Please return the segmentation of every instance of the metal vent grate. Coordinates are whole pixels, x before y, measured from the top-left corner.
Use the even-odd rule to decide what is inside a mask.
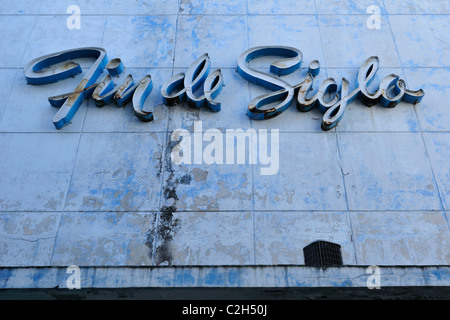
[[[341,246],[337,244],[325,241],[316,241],[307,246],[303,249],[305,262],[305,265],[310,266],[332,266],[343,265],[342,257],[341,252]]]

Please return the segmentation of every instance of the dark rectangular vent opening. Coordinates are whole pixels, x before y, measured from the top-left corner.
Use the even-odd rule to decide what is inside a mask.
[[[310,266],[339,266],[343,265],[342,257],[341,252],[341,246],[337,244],[325,241],[316,241],[307,246],[303,249],[304,253],[305,265]]]

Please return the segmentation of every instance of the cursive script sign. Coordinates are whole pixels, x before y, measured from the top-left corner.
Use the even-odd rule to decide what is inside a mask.
[[[43,56],[33,60],[25,66],[24,73],[26,79],[29,84],[38,85],[52,83],[72,77],[76,76],[82,72],[81,66],[71,60],[81,58],[94,58],[96,60],[90,69],[77,86],[73,92],[48,98],[51,105],[60,109],[52,120],[56,128],[60,129],[69,124],[84,100],[92,95],[92,93],[97,86],[96,81],[108,63],[108,58],[105,50],[101,48],[82,48],[64,51]]]
[[[109,61],[105,50],[101,48],[78,48],[43,56],[29,62],[23,71],[28,84],[38,85],[52,83],[76,76],[82,72],[81,66],[72,60],[82,58],[95,58],[96,60],[89,71],[83,78],[73,92],[47,98],[51,105],[60,109],[52,120],[58,130],[69,124],[84,100],[91,97],[99,108],[115,102],[119,107],[125,106],[128,102],[132,101],[135,114],[143,122],[153,121],[153,113],[142,110],[144,104],[153,87],[152,75],[147,75],[136,84],[131,74],[127,72],[125,67],[121,60],[117,58]],[[174,76],[163,85],[161,92],[164,103],[169,106],[187,101],[190,106],[198,108],[206,105],[213,112],[221,111],[221,104],[214,100],[222,90],[223,84],[223,78],[220,70],[216,70],[210,74],[210,59],[208,54],[204,54],[191,65],[186,74],[181,73]],[[100,82],[95,83],[106,67],[108,73]],[[203,89],[203,94],[197,97],[196,93],[199,89]]]
[[[252,119],[258,120],[269,119],[279,115],[289,107],[296,94],[297,96],[297,109],[302,112],[308,112],[317,106],[323,114],[321,126],[323,130],[329,130],[336,126],[342,118],[347,106],[358,97],[366,106],[372,106],[378,103],[388,108],[394,107],[401,101],[415,104],[421,101],[424,95],[423,90],[413,91],[407,89],[404,80],[394,74],[389,75],[382,80],[378,90],[374,93],[370,93],[368,87],[373,80],[379,67],[379,60],[376,56],[368,58],[360,68],[357,78],[357,87],[353,92],[349,92],[349,81],[342,77],[340,89],[333,78],[326,79],[320,86],[317,93],[312,97],[308,97],[313,85],[314,80],[320,69],[316,60],[311,63],[306,77],[302,83],[291,85],[279,77],[289,74],[300,68],[303,56],[301,51],[295,48],[282,46],[262,46],[249,49],[242,53],[238,60],[238,71],[241,76],[248,81],[257,84],[274,91],[275,92],[254,98],[249,104],[247,115]],[[278,77],[254,69],[249,66],[249,61],[262,56],[278,56],[286,58],[270,64],[270,71]],[[332,99],[327,101],[324,96],[332,94]],[[271,104],[271,107],[264,107]]]
[[[282,76],[290,74],[299,69],[303,59],[303,54],[299,49],[282,46],[263,46],[248,49],[239,56],[237,69],[240,75],[248,81],[262,86],[275,92],[255,97],[249,104],[247,114],[251,119],[260,120],[273,118],[285,111],[296,97],[297,109],[302,112],[307,112],[316,107],[323,113],[321,126],[323,130],[329,130],[337,125],[342,118],[348,105],[358,98],[369,107],[378,103],[387,108],[395,107],[400,101],[416,104],[421,101],[424,95],[423,90],[413,91],[406,88],[405,81],[395,74],[390,74],[382,80],[377,91],[371,94],[368,87],[374,79],[379,67],[379,58],[369,57],[360,67],[357,78],[357,88],[350,93],[348,80],[343,77],[339,86],[333,78],[329,78],[322,82],[316,94],[310,97],[315,78],[320,72],[320,62],[316,60],[310,63],[307,75],[301,83],[292,85],[282,79]],[[51,105],[60,109],[52,120],[58,130],[69,124],[82,103],[86,99],[92,97],[96,105],[100,107],[114,102],[121,107],[132,101],[134,112],[141,121],[153,121],[153,113],[141,109],[153,87],[153,81],[149,74],[135,84],[131,74],[127,73],[121,59],[108,60],[105,49],[99,48],[78,48],[48,55],[32,60],[23,70],[28,83],[37,85],[51,83],[75,76],[82,72],[80,65],[72,60],[82,58],[95,58],[95,62],[80,82],[73,92],[48,98]],[[162,85],[161,94],[164,105],[170,106],[185,102],[194,108],[207,107],[214,112],[221,111],[221,104],[215,100],[223,88],[223,79],[220,69],[210,73],[210,58],[206,53],[191,64],[186,73],[177,74]],[[266,56],[279,56],[283,59],[270,64],[270,74],[259,71],[249,66],[251,60]],[[97,80],[106,67],[108,74],[97,84]],[[325,98],[331,95],[331,99]]]
[[[187,101],[190,106],[197,108],[208,106],[209,109],[214,112],[219,112],[221,109],[221,103],[214,101],[223,88],[223,78],[220,69],[216,70],[210,74],[209,74],[211,62],[208,53],[204,54],[191,65],[185,74],[181,73],[174,76],[163,85],[161,92],[164,104],[170,106]],[[199,96],[195,96],[195,92],[199,90],[203,85],[203,94]]]

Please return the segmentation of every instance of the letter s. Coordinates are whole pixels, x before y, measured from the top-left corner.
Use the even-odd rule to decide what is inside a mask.
[[[299,68],[301,64],[303,56],[301,51],[295,48],[279,46],[265,46],[252,48],[242,53],[238,61],[238,71],[241,76],[248,81],[262,86],[276,92],[257,97],[250,102],[247,114],[251,119],[260,120],[273,118],[286,110],[290,105],[295,93],[295,88],[288,83],[274,76],[253,69],[248,66],[248,62],[253,59],[266,56],[280,56],[288,58],[271,64],[270,71],[280,76],[290,74]],[[263,109],[263,106],[282,100],[275,106],[269,109]]]

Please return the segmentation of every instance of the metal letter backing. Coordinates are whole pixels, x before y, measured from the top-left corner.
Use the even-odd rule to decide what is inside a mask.
[[[323,81],[315,95],[309,98],[315,78],[320,72],[320,63],[316,59],[310,63],[307,76],[300,84],[292,85],[280,78],[299,69],[304,55],[298,48],[280,46],[262,46],[249,49],[240,55],[237,69],[240,75],[248,81],[262,86],[275,92],[254,98],[249,104],[247,114],[251,119],[260,120],[273,118],[286,110],[297,94],[297,109],[302,112],[308,112],[317,106],[323,114],[321,128],[326,131],[336,126],[342,118],[348,105],[358,98],[367,106],[371,107],[378,103],[387,108],[393,108],[401,101],[414,104],[419,103],[425,94],[423,90],[414,91],[407,89],[404,80],[394,74],[389,75],[382,80],[377,91],[373,93],[369,91],[368,87],[374,79],[379,67],[379,57],[370,57],[361,65],[357,78],[357,87],[353,92],[349,92],[349,81],[342,77],[340,87],[332,77]],[[132,100],[134,112],[141,121],[153,121],[153,113],[141,110],[153,87],[152,77],[148,74],[136,84],[119,58],[109,61],[106,52],[103,48],[88,47],[69,50],[40,57],[31,61],[24,69],[24,74],[28,83],[34,85],[47,84],[73,77],[81,73],[81,66],[72,60],[82,58],[95,58],[95,62],[77,86],[73,92],[47,98],[51,105],[59,109],[52,121],[58,130],[70,123],[81,104],[87,98],[92,97],[96,105],[100,107],[115,102],[120,108]],[[221,104],[215,100],[223,88],[223,79],[220,69],[210,73],[210,59],[208,54],[204,54],[188,68],[186,73],[177,74],[163,85],[161,91],[164,104],[171,106],[185,101],[194,108],[208,107],[213,113],[221,111]],[[248,64],[251,60],[265,56],[280,56],[285,59],[270,64],[270,69],[277,77],[251,68]],[[99,84],[95,82],[106,67],[108,73]],[[276,106],[265,107],[271,104]]]
[[[56,128],[60,129],[69,124],[82,103],[86,98],[90,97],[96,86],[96,82],[108,62],[106,51],[101,48],[95,48],[89,47],[69,50],[43,56],[33,60],[24,68],[24,74],[28,83],[35,85],[47,84],[73,77],[82,72],[81,66],[71,60],[81,58],[95,58],[96,60],[90,69],[72,93],[65,94],[49,98],[49,101],[52,106],[60,108],[52,120]]]
[[[221,104],[213,100],[219,95],[223,87],[223,78],[220,69],[216,70],[210,74],[209,72],[211,63],[208,54],[205,53],[192,64],[187,71],[186,74],[182,73],[176,74],[163,85],[161,91],[164,104],[168,106],[172,106],[187,101],[189,105],[196,108],[200,108],[206,106],[213,112],[219,112],[221,109]],[[199,96],[196,95],[197,91],[203,87],[203,93]]]
[[[144,104],[146,99],[153,89],[153,84],[151,76],[147,75],[136,84],[135,83],[132,75],[127,72],[121,60],[117,58],[109,62],[106,68],[109,74],[99,83],[92,95],[92,97],[97,107],[102,107],[105,105],[115,102],[118,107],[122,107],[132,100],[134,112],[139,119],[144,122],[148,122],[153,120],[153,113],[141,110]],[[115,79],[118,84],[118,85],[113,84]]]
[[[43,56],[33,60],[25,67],[24,74],[28,84],[39,85],[52,83],[76,76],[82,72],[81,66],[72,60],[82,58],[95,58],[96,60],[73,92],[47,98],[51,105],[60,109],[52,120],[56,128],[60,129],[69,124],[85,99],[92,97],[98,108],[114,102],[121,107],[132,100],[134,111],[140,120],[145,122],[153,120],[153,113],[141,110],[153,87],[151,76],[148,75],[135,84],[131,74],[126,74],[124,66],[120,59],[113,59],[108,64],[108,58],[105,50],[101,48],[89,47],[68,50]],[[105,66],[109,74],[99,83],[95,83],[105,68]],[[114,79],[122,81],[118,87],[114,83]]]
[[[247,114],[251,119],[260,120],[272,118],[282,113],[290,106],[295,94],[297,94],[297,109],[302,112],[308,112],[317,106],[323,114],[321,128],[326,131],[336,126],[342,118],[346,108],[350,104],[358,97],[365,105],[371,107],[378,103],[387,108],[393,108],[401,101],[414,104],[419,103],[422,99],[425,92],[421,89],[417,91],[408,90],[404,81],[394,74],[389,75],[382,80],[378,90],[374,93],[369,92],[368,87],[375,77],[379,67],[379,57],[369,57],[360,68],[357,79],[357,88],[350,93],[348,80],[342,78],[340,88],[332,77],[327,79],[320,85],[317,93],[312,97],[307,98],[313,86],[314,78],[320,73],[320,66],[318,60],[312,61],[308,69],[308,73],[303,82],[293,86],[279,78],[253,69],[248,66],[250,60],[264,56],[281,56],[287,59],[270,64],[270,71],[279,76],[287,75],[300,68],[302,60],[302,52],[296,48],[280,46],[263,46],[249,49],[242,53],[238,60],[238,71],[241,76],[248,81],[262,86],[276,92],[254,98],[249,104]],[[280,102],[271,108],[263,107],[276,102]],[[329,95],[333,96],[331,100],[324,98]]]

